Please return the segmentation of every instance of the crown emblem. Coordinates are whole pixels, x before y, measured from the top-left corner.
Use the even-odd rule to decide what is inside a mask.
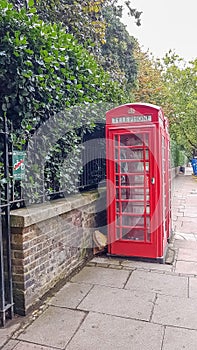
[[[136,112],[135,109],[131,108],[128,109],[128,114],[134,114]]]

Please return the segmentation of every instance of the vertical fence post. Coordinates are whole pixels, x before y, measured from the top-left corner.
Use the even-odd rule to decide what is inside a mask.
[[[1,215],[0,226],[0,233],[1,243],[0,250],[1,258],[0,256],[1,280],[1,308],[0,312],[1,314],[1,323],[4,327],[7,315],[11,319],[13,316],[13,294],[12,281],[11,258],[11,242],[10,219],[10,201],[9,176],[10,178],[9,171],[9,161],[8,148],[9,138],[7,120],[6,114],[4,114],[3,128],[4,142],[4,147],[3,151],[4,159],[4,173],[5,183],[4,187],[5,193],[5,203],[1,206],[1,210],[3,207],[4,215]],[[3,247],[3,237],[5,241],[5,245]],[[5,279],[5,272],[7,276]],[[3,235],[2,232],[2,227],[3,229]],[[4,270],[6,266],[6,271]]]
[[[2,219],[1,214],[2,216],[1,205],[1,201],[0,203],[0,325],[3,326],[5,325],[5,291],[4,270],[3,251],[3,245],[2,228]]]

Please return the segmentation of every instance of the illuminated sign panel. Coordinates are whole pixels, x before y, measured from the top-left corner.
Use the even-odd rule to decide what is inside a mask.
[[[112,118],[112,122],[113,124],[124,123],[141,122],[148,122],[152,121],[152,116],[150,115],[141,115],[139,116],[125,116]]]

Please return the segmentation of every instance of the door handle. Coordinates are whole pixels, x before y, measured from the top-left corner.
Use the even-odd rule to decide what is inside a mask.
[[[151,184],[155,184],[155,178],[153,176],[151,179]]]

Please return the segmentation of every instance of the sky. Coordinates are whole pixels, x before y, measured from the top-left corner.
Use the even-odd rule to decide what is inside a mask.
[[[172,50],[187,62],[196,58],[197,58],[197,0],[131,0],[131,7],[143,12],[141,16],[141,27],[137,26],[133,18],[127,16],[127,11],[124,12],[122,22],[127,25],[127,29],[130,34],[137,38],[144,52],[148,49],[156,57],[162,58],[170,49]],[[120,5],[124,0],[119,0]]]

